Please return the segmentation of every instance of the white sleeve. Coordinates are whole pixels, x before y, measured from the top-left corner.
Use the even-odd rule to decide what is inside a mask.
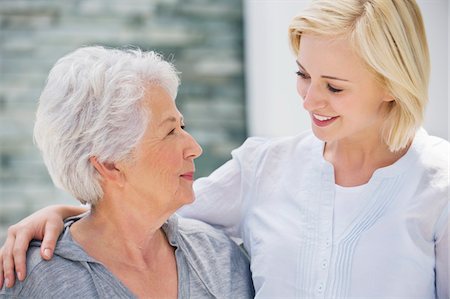
[[[450,266],[449,261],[449,241],[448,230],[449,226],[448,209],[447,205],[447,211],[442,212],[444,216],[441,223],[443,223],[441,231],[437,237],[435,248],[436,260],[436,288],[437,298],[441,299],[445,299],[450,298],[449,287],[450,284],[449,271]]]
[[[262,148],[262,144],[266,140],[261,138],[249,138],[242,146],[232,152],[232,159],[216,170],[208,177],[197,179],[194,183],[194,190],[196,198],[194,202],[181,208],[177,213],[184,217],[192,218],[203,221],[220,229],[223,229],[226,234],[232,237],[241,238],[240,227],[242,218],[245,213],[247,197],[253,184],[256,162],[261,154]]]

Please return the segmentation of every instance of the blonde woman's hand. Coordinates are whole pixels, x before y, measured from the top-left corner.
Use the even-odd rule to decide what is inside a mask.
[[[48,260],[52,258],[57,240],[64,227],[64,219],[68,217],[86,212],[86,208],[70,206],[54,205],[42,209],[34,213],[8,228],[6,241],[0,250],[0,290],[4,284],[8,287],[12,287],[15,282],[15,278],[14,271],[17,275],[17,278],[22,281],[26,276],[26,254],[30,241],[34,239],[38,240],[42,240],[41,250],[40,250],[42,258]]]

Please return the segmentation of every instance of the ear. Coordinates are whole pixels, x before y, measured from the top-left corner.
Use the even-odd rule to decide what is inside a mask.
[[[382,101],[387,102],[394,102],[395,100],[395,98],[390,92],[386,91],[382,99]]]
[[[123,174],[118,168],[117,169],[115,164],[110,162],[106,162],[100,163],[97,158],[97,157],[94,156],[89,158],[91,165],[95,168],[105,181],[113,182],[122,186],[123,180]]]

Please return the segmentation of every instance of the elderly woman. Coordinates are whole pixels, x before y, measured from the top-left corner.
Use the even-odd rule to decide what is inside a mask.
[[[248,261],[237,245],[222,233],[203,223],[179,218],[173,214],[180,207],[193,201],[194,159],[201,155],[201,148],[184,129],[184,121],[174,102],[179,81],[173,66],[153,52],[111,50],[100,47],[85,47],[60,59],[53,68],[40,98],[34,131],[36,143],[41,150],[47,167],[55,184],[70,193],[80,201],[91,205],[91,213],[77,221],[67,221],[55,249],[55,258],[48,262],[40,259],[39,243],[33,243],[28,253],[27,279],[10,289],[2,289],[0,295],[28,298],[125,298],[134,297],[157,298],[249,298],[253,296]]]
[[[207,178],[197,180],[194,187],[197,199],[194,204],[185,208],[183,214],[224,227],[229,234],[242,237],[251,258],[251,267],[257,298],[449,298],[449,249],[448,244],[449,214],[449,142],[429,135],[421,127],[427,100],[430,63],[425,31],[420,11],[414,0],[316,0],[292,21],[289,29],[291,44],[295,52],[298,69],[297,89],[305,110],[310,114],[312,130],[297,136],[272,140],[252,138],[232,154],[234,158]],[[15,247],[18,269],[22,269],[24,248],[33,234],[32,226],[47,222],[40,214],[20,230],[12,229],[5,248],[4,260],[6,277],[12,277],[12,252]],[[49,223],[60,223],[62,219],[53,215]],[[50,241],[43,248],[53,248]],[[49,232],[49,241],[56,232]],[[42,232],[37,232],[36,236],[42,239]]]

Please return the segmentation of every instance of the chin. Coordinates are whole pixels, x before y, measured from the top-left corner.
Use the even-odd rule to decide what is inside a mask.
[[[185,204],[190,204],[194,202],[195,200],[193,196],[191,199],[190,197],[190,199],[185,201]]]
[[[330,140],[329,136],[326,136],[329,134],[327,134],[322,130],[315,127],[313,127],[312,130],[314,135],[320,140],[324,142],[329,142]]]
[[[193,193],[190,194],[185,196],[181,196],[182,202],[185,206],[185,204],[190,204],[194,202],[195,201],[195,197]]]

